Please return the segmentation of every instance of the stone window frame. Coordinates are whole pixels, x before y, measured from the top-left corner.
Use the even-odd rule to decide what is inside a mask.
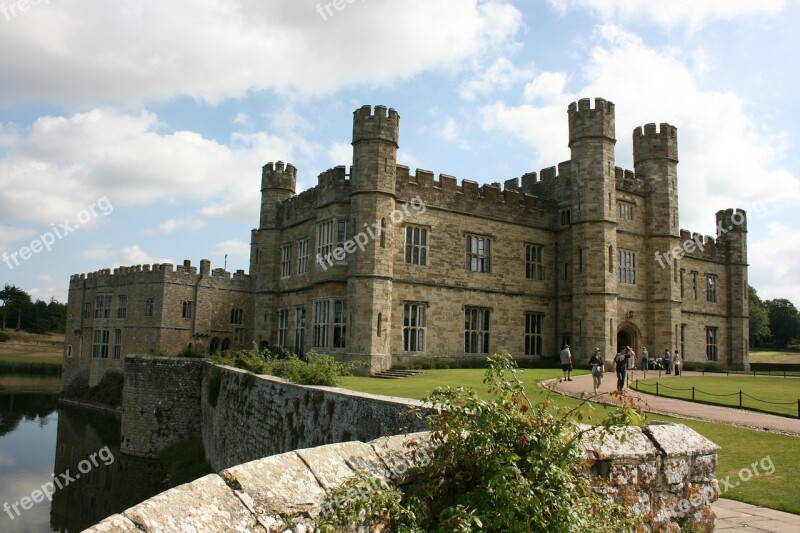
[[[145,301],[145,305],[144,316],[146,317],[150,317],[154,316],[155,299],[153,298],[147,298]]]
[[[719,284],[719,276],[715,274],[706,273],[706,301],[710,303],[717,303],[717,291]]]
[[[697,279],[698,273],[697,271],[693,271],[691,272],[692,276],[692,284],[691,289],[692,295],[692,299],[696,301],[698,298],[698,292]]]
[[[123,294],[122,295],[118,295],[117,300],[117,310],[116,317],[119,319],[127,319],[127,295]]]
[[[559,210],[559,219],[560,227],[567,227],[571,225],[571,208],[563,208]]]
[[[531,356],[536,355],[543,356],[543,349],[544,323],[545,313],[540,311],[526,311],[525,316],[525,341],[524,354]]]
[[[308,247],[310,238],[306,237],[297,241],[298,248],[297,261],[297,274],[306,274],[308,271]]]
[[[245,328],[234,328],[234,345],[240,345],[244,344],[245,336]]]
[[[345,299],[335,299],[333,302],[332,325],[333,336],[332,341],[332,348],[346,348],[347,334],[347,305]]]
[[[712,361],[718,361],[718,340],[719,328],[712,326],[706,326],[706,352],[707,360]]]
[[[232,308],[230,316],[230,324],[236,326],[240,326],[244,325],[244,308]]]
[[[492,274],[492,237],[490,236],[472,233],[465,233],[465,269],[469,272],[488,274]]]
[[[295,341],[294,348],[298,355],[304,355],[299,352],[303,351],[305,342],[305,325],[307,310],[305,306],[301,305],[295,307]]]
[[[278,328],[278,346],[286,348],[287,344],[289,327],[289,307],[278,309],[277,330]]]
[[[622,200],[618,200],[617,204],[618,206],[618,216],[620,220],[630,221],[634,221],[634,213],[635,203]]]
[[[328,348],[328,337],[330,314],[330,300],[326,299],[321,299],[313,301],[314,310],[313,314],[312,335],[312,346],[316,348]]]
[[[92,312],[92,307],[90,302],[84,302],[83,304],[82,317],[84,319],[88,319],[92,318],[93,313]]]
[[[430,235],[430,227],[422,225],[405,225],[404,252],[404,263],[419,266],[428,266]]]
[[[289,278],[291,276],[292,254],[292,243],[287,243],[281,246],[281,279]]]
[[[464,309],[464,353],[469,354],[490,354],[491,325],[491,319],[492,309],[488,307],[478,306],[465,306]]]
[[[526,279],[538,281],[544,281],[545,277],[544,262],[544,253],[545,245],[534,243],[526,243],[525,254],[525,265]]]
[[[424,352],[426,340],[426,319],[428,303],[419,301],[407,301],[403,303],[403,341],[402,350],[405,352]]]
[[[637,255],[635,251],[619,248],[617,250],[617,281],[620,283],[632,285],[636,285],[636,257]]]
[[[94,314],[94,318],[99,319],[108,319],[110,316],[112,305],[112,293],[102,293],[96,294],[95,301],[96,301]]]
[[[182,301],[181,314],[182,319],[191,319],[193,312],[193,302],[189,300]]]
[[[118,360],[121,358],[121,352],[122,342],[123,330],[118,328],[114,330],[113,358],[113,359]]]
[[[326,257],[330,257],[332,255],[334,247],[334,236],[335,227],[334,222],[336,219],[332,217],[318,223],[317,226],[316,251],[318,264],[322,265]]]
[[[92,355],[92,359],[108,359],[109,355],[110,329],[93,329]]]

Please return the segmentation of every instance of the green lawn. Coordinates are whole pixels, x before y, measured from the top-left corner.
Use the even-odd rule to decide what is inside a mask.
[[[681,423],[694,429],[720,446],[717,473],[723,497],[793,513],[800,514],[800,498],[797,494],[796,485],[800,477],[800,463],[797,459],[800,451],[800,438],[711,423],[653,415],[649,415],[649,420],[663,420]],[[483,397],[488,396],[483,383],[484,371],[480,369],[428,370],[422,375],[400,380],[391,380],[363,377],[348,377],[343,380],[341,387],[370,393],[420,399],[438,386],[457,386],[472,387]],[[533,401],[543,399],[548,393],[537,386],[535,382],[562,375],[559,369],[525,369],[518,374],[521,380],[527,384],[527,392]],[[550,393],[551,402],[556,406],[571,407],[578,405],[579,400]],[[603,416],[604,406],[595,406],[595,419]],[[757,463],[757,474],[744,481],[748,474],[755,473],[752,463]],[[786,381],[782,378],[755,378],[761,380]],[[738,486],[729,489],[723,480]],[[750,378],[715,378],[720,379],[754,379]]]
[[[650,378],[646,380],[638,380],[638,391],[655,394],[656,390],[655,383],[659,382],[659,395],[688,400],[692,400],[691,388],[695,387],[694,401],[739,407],[739,391],[743,391],[742,400],[742,407],[788,416],[798,417],[798,399],[800,399],[800,379],[794,378],[737,376],[663,376],[659,378]]]
[[[41,363],[58,365],[62,365],[63,358],[61,355],[33,356],[27,355],[5,354],[0,354],[0,362],[15,363],[25,364],[34,363]]]

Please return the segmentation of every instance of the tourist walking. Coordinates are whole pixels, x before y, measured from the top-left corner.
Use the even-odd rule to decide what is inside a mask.
[[[664,358],[663,357],[665,370],[667,375],[671,374],[671,357],[670,353],[668,349],[665,349]]]
[[[601,385],[604,371],[604,362],[599,348],[596,349],[589,362],[593,379],[594,394],[596,395]]]
[[[625,384],[628,357],[629,355],[626,348],[623,348],[620,352],[615,355],[613,362],[615,368],[617,379],[617,391],[622,392]]]
[[[649,370],[649,355],[647,349],[645,348],[647,347],[643,348],[642,357],[642,368],[645,372]]]
[[[561,366],[562,364],[562,370],[567,381],[572,381],[571,375],[572,367],[572,356],[569,347],[569,345],[565,344],[560,354]]]
[[[681,359],[678,350],[675,350],[673,358],[674,374],[675,376],[679,376],[681,372]]]

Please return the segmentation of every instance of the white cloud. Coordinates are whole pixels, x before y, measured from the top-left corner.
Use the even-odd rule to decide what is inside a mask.
[[[221,256],[226,254],[230,257],[249,257],[250,253],[250,246],[248,243],[235,239],[220,242],[216,246],[213,253]]]
[[[174,203],[219,201],[229,203],[234,199],[238,200],[239,215],[252,220],[258,213],[259,169],[264,162],[272,160],[291,160],[296,142],[304,151],[309,149],[299,137],[289,140],[267,132],[233,133],[229,144],[222,144],[190,131],[160,133],[162,125],[155,114],[145,111],[134,114],[108,109],[97,109],[69,116],[47,116],[38,118],[26,134],[11,133],[4,142],[5,150],[0,156],[0,205],[5,206],[0,215],[0,220],[33,221],[44,225],[73,217],[103,194],[113,206],[145,205],[160,202]]]
[[[133,245],[128,247],[124,247],[121,251],[121,256],[122,260],[121,265],[127,266],[143,264],[155,264],[170,263],[174,264],[173,260],[167,258],[157,259],[152,255],[143,250],[139,245]]]
[[[329,160],[333,166],[343,165],[350,166],[352,163],[352,144],[345,142],[333,142],[328,150]]]
[[[83,250],[84,251],[80,254],[86,259],[98,262],[104,262],[109,260],[113,257],[115,253],[111,244],[105,243],[96,243]]]
[[[502,57],[496,60],[492,65],[487,68],[482,70],[477,76],[463,83],[459,90],[461,97],[467,101],[474,101],[479,97],[488,95],[499,90],[506,89],[519,82],[532,76],[532,69],[517,68],[508,58]]]
[[[188,231],[196,231],[205,226],[205,222],[193,216],[189,215],[184,217],[176,219],[169,219],[160,224],[155,228],[145,230],[144,235],[166,235],[179,230]]]
[[[0,223],[0,252],[6,252],[11,250],[13,244],[19,243],[23,243],[27,244],[31,239],[37,235],[36,231],[32,229],[6,225]]]
[[[786,4],[786,0],[726,0],[722,1],[672,0],[665,2],[649,0],[549,0],[551,6],[563,14],[571,10],[591,10],[606,20],[617,20],[632,21],[644,19],[666,27],[685,25],[692,29],[698,29],[711,22],[719,20],[747,19],[758,15],[772,16],[782,11]]]
[[[487,129],[498,129],[519,136],[536,148],[538,157],[535,162],[540,166],[550,166],[568,158],[566,103],[578,96],[601,96],[616,103],[617,164],[628,168],[632,166],[632,130],[646,122],[667,122],[678,127],[681,226],[706,233],[714,232],[714,211],[719,208],[738,207],[748,209],[755,204],[767,204],[772,207],[800,199],[800,181],[780,163],[788,146],[786,133],[765,133],[746,112],[744,103],[735,93],[706,90],[696,84],[694,71],[678,49],[657,50],[647,47],[638,36],[612,25],[599,26],[584,72],[585,84],[576,94],[551,95],[556,104],[510,106],[502,102],[496,102],[481,109]]]
[[[755,242],[749,242],[748,251],[750,264],[749,273],[750,284],[757,288],[759,295],[762,299],[787,298],[796,305],[800,305],[800,257],[797,253],[796,239],[797,235],[797,228],[783,223],[767,223],[766,228],[766,236]]]
[[[523,95],[526,102],[557,103],[563,106],[563,100],[559,100],[564,96],[567,78],[566,74],[562,72],[551,72],[547,71],[540,74],[525,86]]]
[[[111,3],[100,0],[85,0],[81,2],[54,2],[23,13],[0,31],[0,71],[5,72],[0,91],[0,100],[6,105],[45,101],[58,105],[87,106],[101,102],[139,106],[149,101],[167,101],[181,94],[213,104],[267,88],[291,96],[324,95],[355,84],[386,86],[431,69],[456,69],[513,36],[521,24],[521,13],[508,1],[446,0],[406,0],[402,2],[358,2],[324,22],[317,12],[317,1],[265,2],[258,0],[236,0],[225,2],[122,0]]]
[[[469,142],[464,137],[460,127],[456,120],[451,117],[446,117],[444,121],[435,125],[436,134],[441,138],[463,150],[470,150],[471,148]]]

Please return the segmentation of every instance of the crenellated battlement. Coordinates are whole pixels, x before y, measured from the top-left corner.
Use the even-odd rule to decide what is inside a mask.
[[[262,171],[262,184],[261,188],[262,192],[269,189],[281,189],[294,193],[296,188],[296,177],[297,171],[296,167],[291,164],[285,164],[282,161],[274,162],[270,162],[263,166]]]
[[[211,277],[222,280],[245,281],[249,283],[250,277],[244,270],[237,270],[234,274],[221,268],[210,270],[210,260],[202,260],[199,275],[197,267],[191,266],[191,262],[187,260],[183,264],[175,265],[168,263],[143,264],[130,266],[121,266],[113,269],[105,269],[83,274],[75,274],[70,276],[70,284],[86,281],[112,283],[124,277],[124,283],[150,282],[163,279],[168,276],[173,278],[186,279],[205,277]]]
[[[689,231],[681,228],[680,233],[680,239],[681,247],[684,251],[686,257],[708,260],[714,262],[720,262],[724,263],[726,260],[726,245],[723,241],[711,236]]]
[[[568,107],[569,135],[569,141],[570,147],[575,140],[590,138],[604,138],[615,142],[615,108],[613,103],[599,97],[594,100],[594,108],[591,107],[591,100],[587,98],[571,103]]]
[[[678,162],[677,128],[667,123],[660,123],[657,131],[655,123],[649,123],[635,128],[633,132],[633,150],[634,164],[653,159],[666,159]]]
[[[730,234],[743,233],[747,233],[747,212],[742,209],[733,208],[717,211],[716,216],[718,239],[724,239]]]
[[[634,171],[622,168],[617,166],[615,169],[615,173],[616,187],[627,192],[632,192],[638,194],[644,194],[645,190],[642,180],[637,177]]]
[[[380,105],[376,105],[373,110],[368,104],[354,111],[353,132],[353,143],[369,140],[375,140],[388,141],[397,145],[399,137],[399,114],[393,109]]]

